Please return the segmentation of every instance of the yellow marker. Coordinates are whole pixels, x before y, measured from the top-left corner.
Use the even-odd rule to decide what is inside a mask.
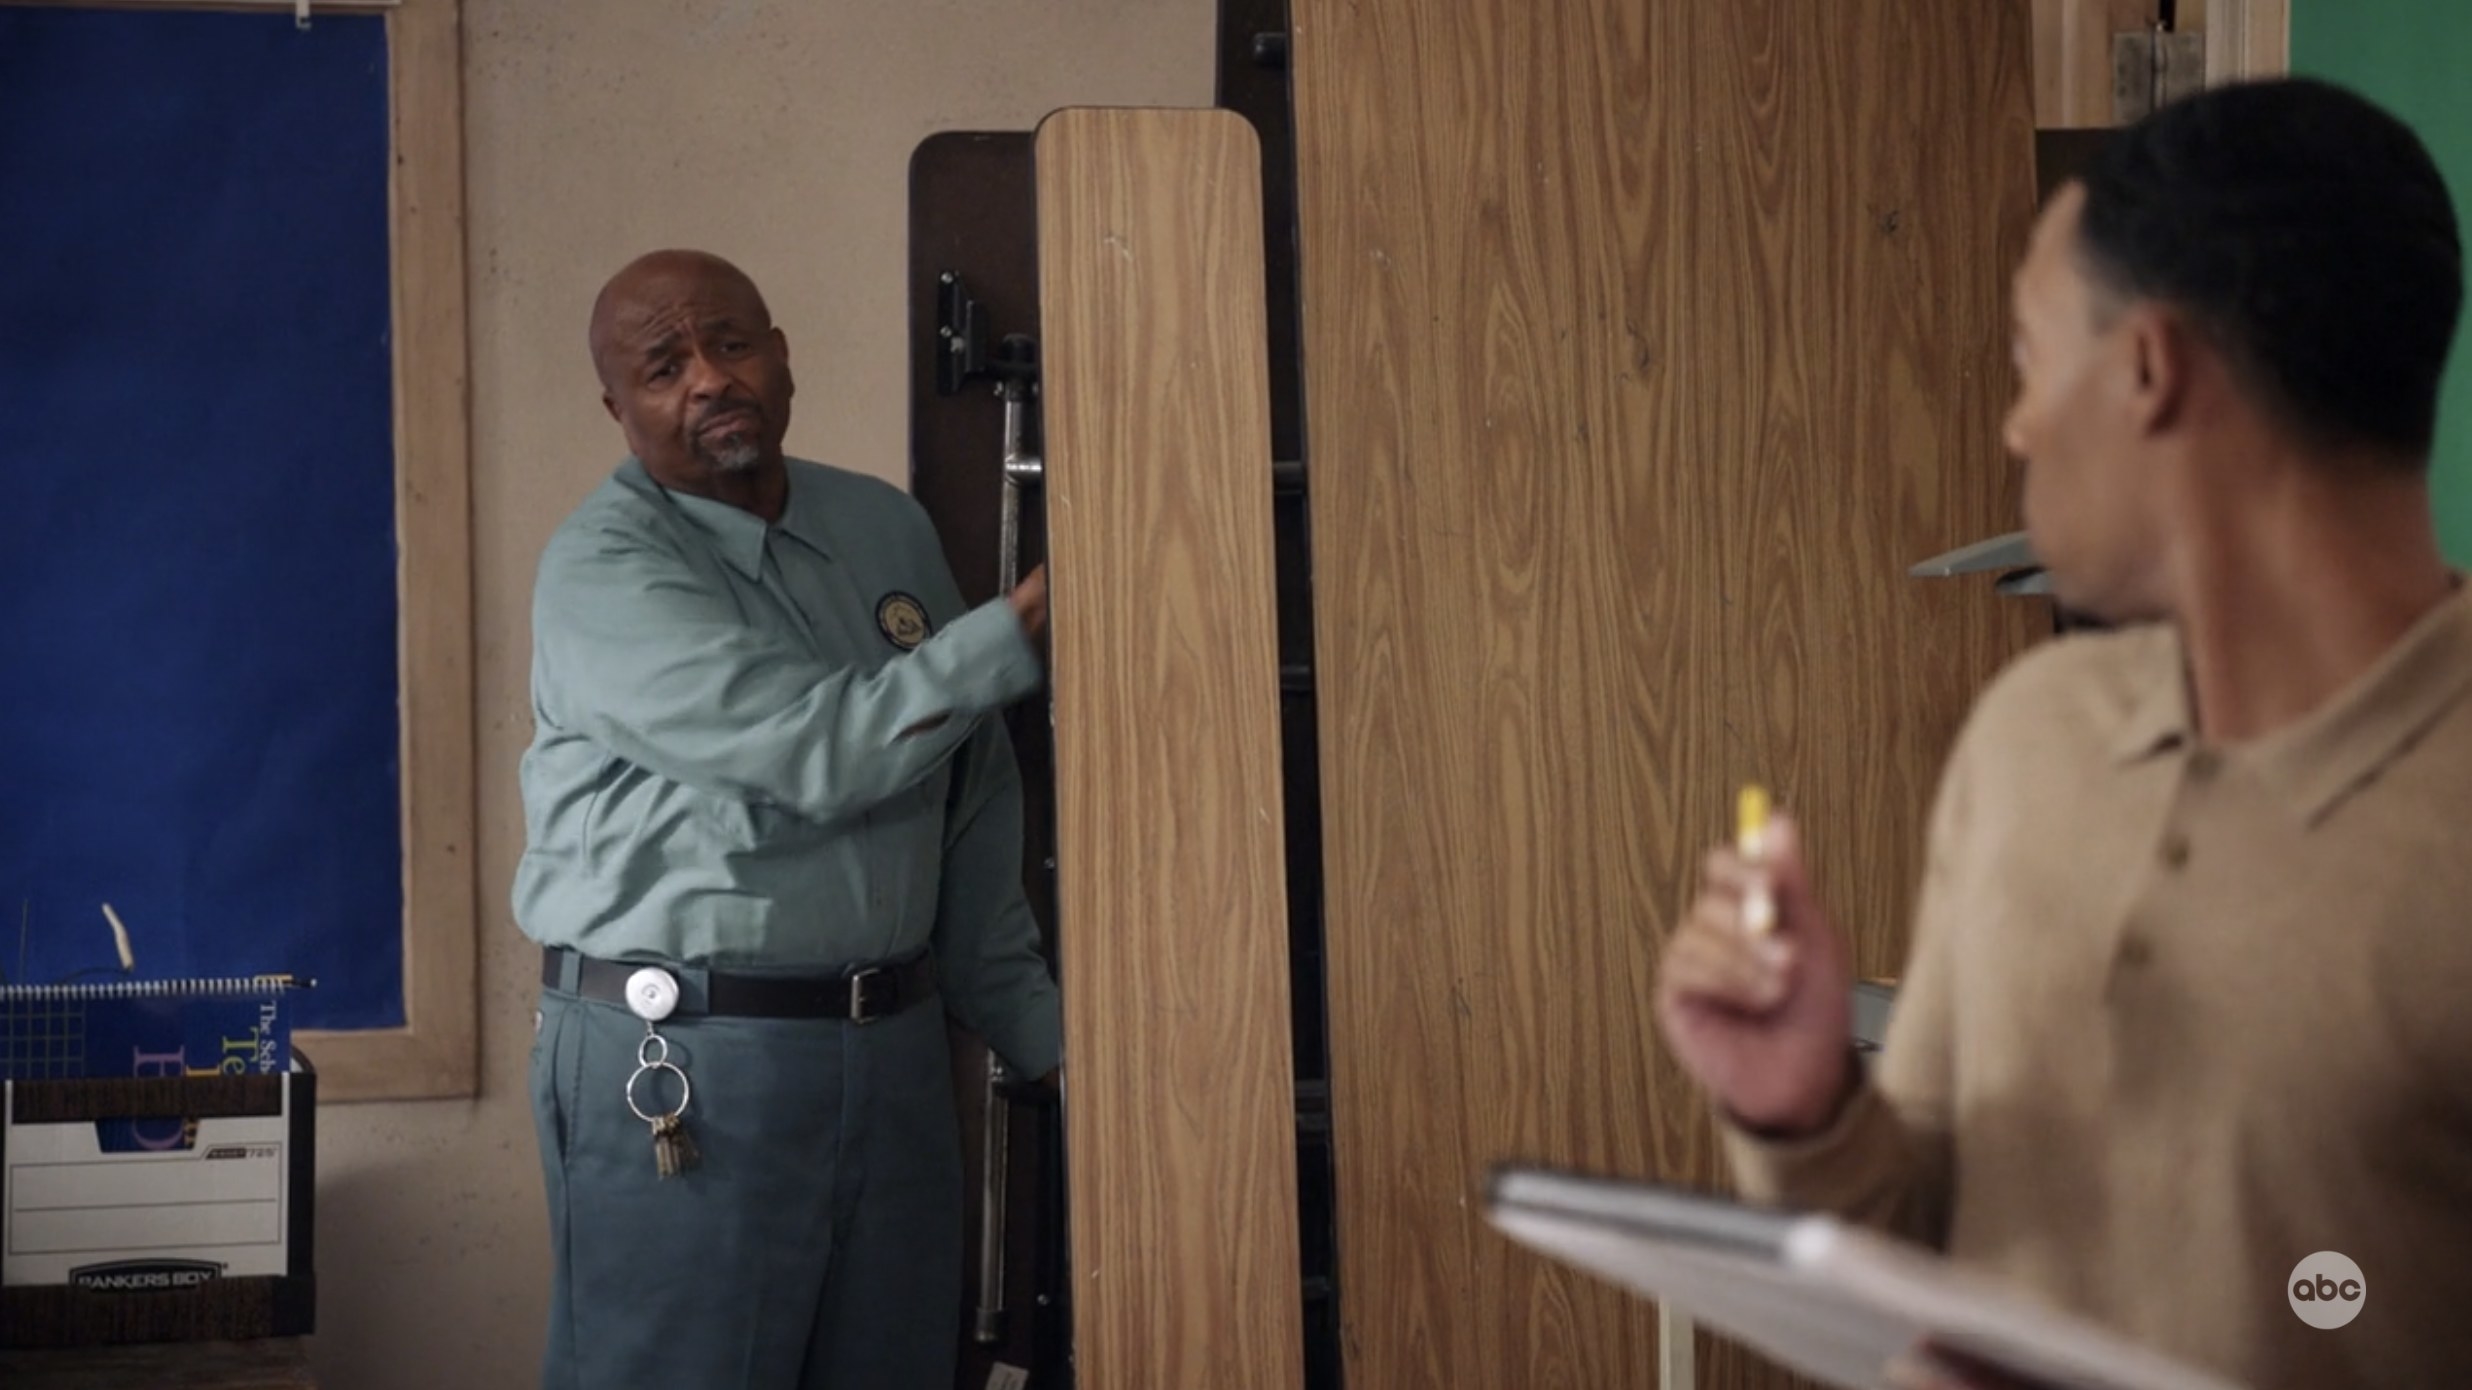
[[[1743,929],[1754,935],[1764,935],[1774,930],[1776,923],[1775,905],[1765,873],[1758,871],[1764,857],[1771,802],[1766,789],[1756,784],[1744,786],[1738,796],[1737,815],[1737,851],[1754,870],[1745,889],[1742,905]]]
[[[1743,787],[1738,796],[1737,847],[1746,857],[1757,859],[1770,812],[1770,799],[1766,789],[1754,783]]]

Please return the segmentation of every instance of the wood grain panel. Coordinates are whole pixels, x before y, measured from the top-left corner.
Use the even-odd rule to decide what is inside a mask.
[[[2279,76],[2287,73],[2291,0],[2212,0],[2210,10],[2212,18],[2207,28],[2207,81],[2209,86]]]
[[[1819,882],[1873,974],[1898,965],[1936,767],[1974,691],[2033,635],[2034,614],[1975,585],[1904,579],[1909,562],[2015,525],[2016,481],[1997,434],[2009,386],[2005,286],[2032,210],[2030,36],[2026,0],[1752,0],[1701,6],[1624,0],[1296,0],[1296,92],[1342,1285],[1349,1390],[1456,1384],[1585,1387],[1649,1384],[1655,1360],[1654,1310],[1514,1250],[1482,1227],[1472,1196],[1488,1165],[1513,1157],[1701,1183],[1717,1180],[1707,1114],[1655,1039],[1648,1006],[1656,946],[1688,899],[1702,850],[1728,833],[1733,787],[1758,776],[1805,818]],[[1710,1347],[1701,1385],[1782,1383],[1746,1358]]]
[[[1048,118],[1037,141],[1057,762],[1060,966],[1066,1009],[1066,1098],[1077,1375],[1082,1390],[1287,1390],[1301,1384],[1301,1314],[1283,857],[1259,156],[1252,128],[1229,112],[1074,110]]]

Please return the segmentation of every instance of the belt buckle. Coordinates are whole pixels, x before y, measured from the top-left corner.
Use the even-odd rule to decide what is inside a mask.
[[[886,1015],[867,1009],[867,987],[872,980],[890,974],[889,968],[881,965],[873,965],[850,973],[846,978],[849,989],[849,1020],[860,1026],[869,1025]]]

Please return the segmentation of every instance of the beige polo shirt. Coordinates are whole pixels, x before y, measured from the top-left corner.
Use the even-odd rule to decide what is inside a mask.
[[[1877,1072],[1828,1134],[1789,1146],[1727,1136],[1738,1186],[1752,1198],[1841,1212],[1902,1231],[2138,1339],[2264,1388],[2472,1386],[2472,700],[2472,597],[2462,592],[2419,623],[2370,673],[2302,723],[2247,745],[2203,748],[2192,738],[2181,649],[2169,628],[2061,639],[2023,658],[1986,693],[1952,755],[1935,808],[1913,949]],[[2335,1331],[2304,1324],[2286,1296],[2296,1264],[2326,1249],[2349,1256],[2366,1278],[2358,1317]]]

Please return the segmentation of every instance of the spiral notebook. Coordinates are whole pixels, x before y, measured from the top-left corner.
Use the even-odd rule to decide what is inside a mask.
[[[307,983],[286,975],[42,985],[0,985],[0,1082],[280,1074],[292,1066],[288,992]],[[103,1153],[156,1152],[187,1148],[197,1129],[184,1115],[100,1119],[94,1123]]]
[[[0,1080],[47,1080],[211,1074],[279,1073],[290,1066],[290,1020],[286,996],[306,982],[273,975],[203,979],[135,980],[49,985],[0,985]]]
[[[2078,1390],[2239,1390],[2233,1383],[2145,1348],[1969,1272],[1930,1251],[1824,1216],[1780,1212],[1656,1185],[1514,1166],[1496,1171],[1486,1201],[1492,1224],[1525,1245],[1664,1303],[1813,1379],[1851,1390],[1880,1386],[1888,1362],[1927,1339],[2036,1383]]]

